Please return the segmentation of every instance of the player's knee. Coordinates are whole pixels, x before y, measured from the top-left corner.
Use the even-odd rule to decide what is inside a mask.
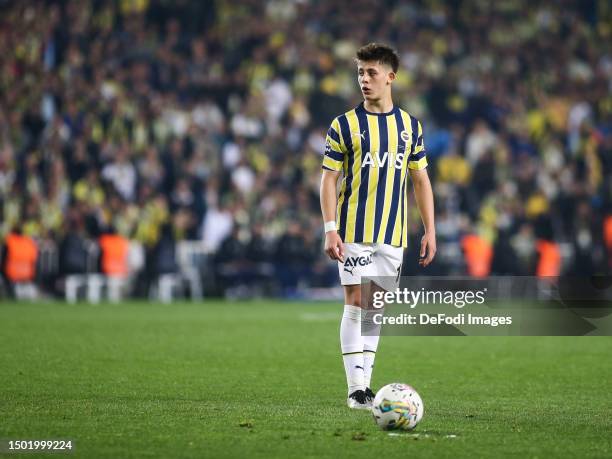
[[[345,287],[345,304],[351,305],[359,307],[362,307],[361,286],[357,285],[358,286],[349,286]]]

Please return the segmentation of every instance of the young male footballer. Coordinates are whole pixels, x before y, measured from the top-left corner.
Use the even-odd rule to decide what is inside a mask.
[[[335,118],[327,133],[320,193],[320,198],[325,230],[325,252],[338,263],[341,282],[344,288],[345,304],[340,327],[340,340],[348,388],[348,407],[356,409],[369,409],[374,397],[370,384],[379,336],[361,336],[361,310],[367,306],[368,300],[361,297],[361,277],[383,276],[391,280],[391,284],[379,280],[374,288],[395,289],[401,270],[404,249],[407,245],[408,191],[408,171],[412,181],[417,204],[424,226],[424,234],[421,241],[419,264],[425,266],[430,264],[436,252],[433,193],[426,169],[427,164],[421,123],[407,112],[394,105],[391,90],[399,65],[398,55],[391,47],[381,44],[371,43],[359,49],[356,55],[359,85],[364,99],[359,106]],[[337,181],[342,176],[339,196],[337,192]]]

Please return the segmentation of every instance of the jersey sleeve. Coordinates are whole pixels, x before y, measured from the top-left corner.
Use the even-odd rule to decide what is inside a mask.
[[[340,134],[340,125],[336,117],[332,123],[327,133],[325,147],[324,157],[322,167],[325,169],[336,171],[341,171],[343,167],[344,156],[346,153],[346,148]]]
[[[417,121],[418,127],[418,135],[416,136],[416,140],[413,144],[412,152],[409,157],[408,168],[415,170],[419,170],[423,169],[427,167],[427,161],[423,137],[423,132],[421,123]]]

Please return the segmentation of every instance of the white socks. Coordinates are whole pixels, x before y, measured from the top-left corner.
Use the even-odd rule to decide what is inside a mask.
[[[345,305],[340,327],[340,335],[341,345],[349,395],[357,390],[365,390],[364,379],[364,342],[361,333],[361,308],[356,306],[349,305]]]
[[[364,336],[364,350],[363,354],[364,366],[364,383],[365,387],[371,387],[371,378],[374,366],[374,362],[379,339],[379,336]]]
[[[341,346],[349,394],[357,390],[364,390],[371,385],[371,380],[376,353],[380,337],[380,325],[373,322],[372,317],[375,311],[368,311],[362,316],[362,309],[356,306],[345,305],[340,330]],[[362,324],[363,332],[366,336],[362,336]]]
[[[371,387],[371,378],[373,370],[375,358],[380,336],[381,325],[374,323],[373,318],[374,315],[383,311],[379,309],[380,310],[367,310],[362,318],[363,339],[364,373],[364,383],[365,387]]]

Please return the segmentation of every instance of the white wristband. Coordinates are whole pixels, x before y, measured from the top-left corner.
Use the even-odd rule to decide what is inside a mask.
[[[325,222],[324,227],[325,233],[329,232],[330,231],[335,231],[337,230],[336,223],[335,221],[327,221],[329,222]]]

